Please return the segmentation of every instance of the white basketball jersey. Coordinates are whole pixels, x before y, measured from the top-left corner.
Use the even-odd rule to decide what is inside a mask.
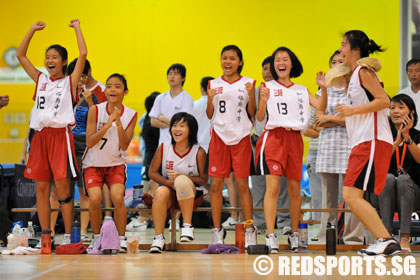
[[[379,111],[370,113],[354,115],[350,117],[346,117],[346,125],[347,133],[352,148],[361,143],[377,139],[393,144],[393,139],[388,120],[386,108]],[[346,104],[347,106],[354,107],[369,103],[375,98],[361,86],[359,73],[362,66],[357,66],[353,72],[348,87]]]
[[[107,131],[99,142],[91,148],[88,148],[85,152],[82,163],[83,169],[90,167],[106,167],[117,166],[126,163],[126,151],[123,151],[120,147],[118,133],[118,129],[114,121],[112,125]],[[98,132],[108,121],[109,115],[107,108],[108,102],[104,102],[96,105],[97,115],[96,128]],[[137,112],[123,105],[122,111],[120,117],[123,129],[126,130],[135,118],[137,114]]]
[[[305,131],[309,122],[310,116],[310,105],[308,91],[306,87],[297,84],[293,84],[290,86],[286,86],[273,79],[272,81],[266,82],[265,85],[269,90],[269,98],[267,102],[267,121],[265,125],[265,130],[270,130],[278,127],[289,128],[294,130]]]
[[[171,171],[175,171],[185,175],[192,176],[199,176],[199,172],[197,162],[197,154],[200,147],[199,145],[193,145],[190,149],[186,154],[182,156],[177,153],[174,146],[170,143],[162,143],[162,176],[168,179],[168,173]]]
[[[73,100],[71,82],[71,76],[67,76],[57,80],[53,80],[44,73],[40,73],[37,80],[34,98],[35,102],[32,112],[30,122],[30,128],[40,131],[45,127],[61,128],[75,125],[75,119],[73,109],[73,104],[75,100]]]
[[[211,121],[213,129],[226,145],[234,145],[240,142],[240,140],[251,133],[253,125],[247,113],[247,108],[249,97],[245,85],[249,82],[255,85],[255,80],[242,76],[238,80],[232,83],[229,82],[220,77],[213,80],[209,81],[209,89],[216,89],[217,93],[213,100],[214,112]]]

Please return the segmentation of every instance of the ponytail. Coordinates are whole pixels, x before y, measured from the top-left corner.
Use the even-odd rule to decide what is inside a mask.
[[[352,30],[345,33],[343,37],[346,37],[350,44],[350,46],[352,50],[359,49],[361,58],[370,56],[368,55],[375,52],[383,52],[384,50],[381,46],[377,45],[373,40],[368,38],[368,37],[363,31],[357,30]]]

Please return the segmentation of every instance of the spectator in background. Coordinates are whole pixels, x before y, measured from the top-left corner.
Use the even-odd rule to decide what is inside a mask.
[[[9,96],[7,95],[3,95],[5,96],[0,96],[0,109],[7,106],[9,103]]]
[[[401,90],[398,94],[406,94],[412,98],[415,104],[416,108],[416,110],[420,108],[420,59],[418,59],[414,58],[407,62],[406,67],[406,71],[408,78],[410,82],[410,86],[405,88]],[[420,130],[420,125],[418,122],[415,127],[415,129]]]

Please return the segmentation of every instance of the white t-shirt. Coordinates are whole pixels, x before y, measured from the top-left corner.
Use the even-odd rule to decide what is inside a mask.
[[[416,93],[412,90],[411,86],[410,86],[401,90],[398,94],[406,94],[412,98],[415,104],[416,108],[416,112],[420,112],[420,90]],[[415,129],[420,130],[420,121],[418,121],[415,127]]]
[[[286,86],[275,80],[273,80],[265,83],[266,87],[270,90],[270,95],[267,104],[267,121],[265,125],[265,130],[270,130],[278,127],[289,128],[294,130],[305,131],[307,127],[310,117],[310,113],[309,94],[307,88],[301,85],[295,84],[288,86]]]
[[[196,119],[198,123],[199,128],[198,131],[198,136],[197,134],[199,144],[207,153],[208,151],[210,139],[210,135],[211,123],[207,116],[206,112],[208,99],[208,96],[203,96],[198,100],[194,101],[194,106],[193,115]]]
[[[72,93],[71,76],[67,76],[57,80],[53,80],[48,76],[41,72],[38,76],[34,98],[35,103],[31,113],[30,124],[30,128],[40,131],[45,127],[61,128],[75,125],[75,119],[73,109],[73,103],[77,100],[74,100]]]
[[[240,142],[243,138],[251,133],[253,125],[248,115],[247,108],[249,97],[245,85],[249,82],[255,85],[255,80],[241,75],[238,80],[231,83],[223,79],[223,77],[219,77],[213,80],[209,81],[209,89],[216,89],[217,93],[213,99],[214,112],[211,121],[214,130],[226,145],[234,145]]]
[[[169,91],[157,96],[155,100],[154,104],[149,114],[150,117],[158,118],[161,114],[170,119],[175,114],[179,112],[186,112],[192,114],[194,106],[193,104],[194,102],[192,97],[184,90],[173,98]],[[160,128],[159,144],[166,142],[171,142],[171,136],[168,128]]]
[[[118,133],[118,129],[114,121],[110,129],[109,128],[100,141],[91,148],[86,149],[82,162],[83,169],[90,167],[106,167],[117,166],[125,163],[127,152],[122,150],[120,146]],[[97,112],[96,129],[99,130],[108,122],[109,114],[107,107],[108,101],[96,105]],[[124,130],[126,130],[133,121],[137,115],[137,112],[123,105],[120,118]]]
[[[352,148],[358,145],[358,144],[376,139],[393,144],[393,139],[387,115],[387,109],[382,109],[382,110],[365,114],[358,114],[350,117],[346,117],[346,124],[347,134],[349,138],[351,147]],[[361,66],[357,66],[354,71],[350,79],[347,95],[346,106],[354,107],[368,103],[375,98],[362,87],[359,74]]]

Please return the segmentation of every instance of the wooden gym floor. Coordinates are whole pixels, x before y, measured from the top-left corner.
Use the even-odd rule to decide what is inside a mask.
[[[268,256],[274,261],[273,270],[268,276],[260,276],[254,270],[254,262],[258,256],[245,254],[233,255],[205,255],[197,251],[165,252],[161,254],[150,254],[143,249],[139,254],[130,255],[126,254],[110,255],[56,255],[16,256],[0,256],[0,280],[17,279],[181,279],[185,280],[194,279],[216,279],[220,280],[229,279],[279,279],[278,257],[291,259],[292,256],[325,256],[325,252],[321,250],[306,251],[298,254],[292,254],[287,250],[283,250],[277,255]],[[368,279],[420,279],[420,252],[414,252],[410,255],[415,259],[416,276],[408,276],[404,275],[398,276],[368,276]],[[285,276],[289,279],[360,279],[364,276],[349,276],[345,277],[339,274],[338,270],[334,269],[331,276],[318,276],[314,275],[304,276]],[[196,229],[196,243],[201,244],[211,242],[211,234],[209,229]],[[141,243],[151,243],[154,234],[153,229],[149,229],[145,232],[135,233],[141,237]],[[337,257],[344,256],[357,256],[357,251],[341,251],[337,253]],[[234,244],[234,231],[229,231],[225,243]],[[388,270],[392,269],[391,259],[387,257],[385,265]],[[258,235],[258,244],[264,244],[264,235]],[[280,236],[279,244],[286,244],[286,236]],[[170,234],[165,230],[167,241]],[[310,236],[316,231],[310,230]],[[59,235],[56,241],[60,241]]]

